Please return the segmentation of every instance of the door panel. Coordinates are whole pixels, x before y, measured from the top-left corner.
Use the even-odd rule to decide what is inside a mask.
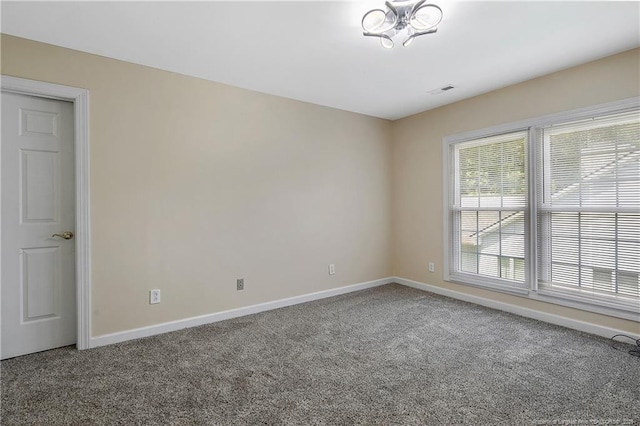
[[[22,162],[21,164],[22,168],[20,176],[21,182],[19,186],[21,192],[20,197],[22,200],[22,223],[47,221],[52,222],[57,222],[57,201],[59,197],[57,185],[58,181],[58,152],[38,151],[21,149]]]
[[[73,123],[73,107],[71,103],[2,92],[1,180],[2,184],[2,267],[1,278],[2,314],[1,359],[72,344],[76,342],[75,241],[52,236],[75,230]]]
[[[22,264],[20,280],[21,284],[23,311],[23,322],[55,317],[59,317],[60,312],[59,301],[60,287],[59,273],[60,251],[58,247],[49,247],[45,248],[23,249],[20,254]]]
[[[57,131],[59,123],[59,119],[58,114],[42,111],[32,110],[21,108],[20,125],[20,136],[50,136],[57,137],[58,135]]]

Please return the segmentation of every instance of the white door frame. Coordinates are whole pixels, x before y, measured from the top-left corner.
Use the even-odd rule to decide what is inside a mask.
[[[77,328],[76,347],[81,350],[90,348],[91,330],[91,267],[90,244],[89,155],[88,110],[89,90],[55,84],[2,75],[0,75],[0,87],[2,91],[20,94],[73,102],[74,109],[75,189],[76,219],[75,238],[76,284]]]

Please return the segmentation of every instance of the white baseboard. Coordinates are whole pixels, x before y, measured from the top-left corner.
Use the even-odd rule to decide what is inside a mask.
[[[220,312],[163,323],[94,337],[90,341],[90,347],[92,348],[165,333],[191,327],[203,325],[284,307],[326,298],[388,284],[394,282],[394,278],[385,278],[376,280],[298,296]]]
[[[617,334],[625,334],[636,339],[640,339],[640,334],[631,333],[608,327],[543,312],[489,299],[460,292],[398,277],[394,277],[393,282],[421,290],[476,304],[530,318],[554,324],[600,336],[609,338]]]
[[[640,334],[631,333],[603,326],[513,305],[460,292],[398,277],[391,277],[293,297],[225,311],[158,324],[90,338],[90,344],[91,348],[157,335],[186,328],[203,325],[284,307],[326,298],[392,283],[397,283],[402,285],[472,303],[530,318],[601,336],[608,338],[616,334],[624,334],[640,340]]]

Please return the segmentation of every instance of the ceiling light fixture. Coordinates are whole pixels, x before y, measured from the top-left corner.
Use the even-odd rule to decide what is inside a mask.
[[[394,39],[404,38],[403,45],[405,47],[412,43],[415,38],[423,35],[435,33],[443,15],[441,8],[434,4],[425,4],[425,0],[393,0],[385,2],[387,9],[372,9],[364,15],[362,21],[363,35],[379,37],[383,47],[390,49],[394,46]]]

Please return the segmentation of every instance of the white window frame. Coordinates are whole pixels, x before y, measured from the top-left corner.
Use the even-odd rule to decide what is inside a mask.
[[[524,211],[525,219],[525,281],[523,286],[515,286],[512,281],[503,278],[484,276],[477,274],[459,271],[452,272],[453,263],[458,263],[458,258],[452,249],[447,251],[450,260],[446,261],[445,275],[448,274],[448,280],[456,282],[490,288],[497,291],[526,295],[529,291],[527,287],[528,267],[526,260],[529,256],[528,217],[527,218],[528,200],[523,209],[506,207],[486,208],[480,207],[471,210],[481,211],[485,210],[496,211]],[[448,162],[450,173],[446,173],[452,184],[446,189],[448,194],[445,215],[447,230],[447,240],[451,239],[451,244],[455,237],[450,233],[452,216],[451,203],[456,199],[458,189],[455,185],[456,181],[453,175],[457,172],[456,167],[456,146],[463,143],[475,141],[479,139],[495,138],[497,143],[502,139],[511,139],[509,135],[518,133],[525,134],[527,140],[531,137],[527,128],[521,128],[504,132],[500,131],[492,134],[483,134],[478,137],[468,137],[450,142],[447,146]],[[525,156],[529,150],[529,146],[525,144]],[[525,184],[528,188],[528,176],[525,176]]]
[[[538,166],[537,155],[537,146],[542,136],[542,128],[574,121],[585,120],[598,116],[609,115],[640,110],[640,96],[613,102],[547,115],[492,127],[448,136],[443,139],[443,205],[444,281],[479,287],[578,309],[636,321],[640,321],[640,306],[621,305],[614,302],[576,294],[538,289],[537,264],[537,229],[536,225],[537,209],[537,195],[536,187]],[[456,259],[453,254],[454,244],[451,229],[452,212],[451,207],[454,200],[455,160],[453,153],[455,145],[472,140],[528,130],[527,162],[528,172],[526,180],[528,191],[528,197],[525,214],[525,288],[514,287],[510,281],[457,271],[452,262]]]

